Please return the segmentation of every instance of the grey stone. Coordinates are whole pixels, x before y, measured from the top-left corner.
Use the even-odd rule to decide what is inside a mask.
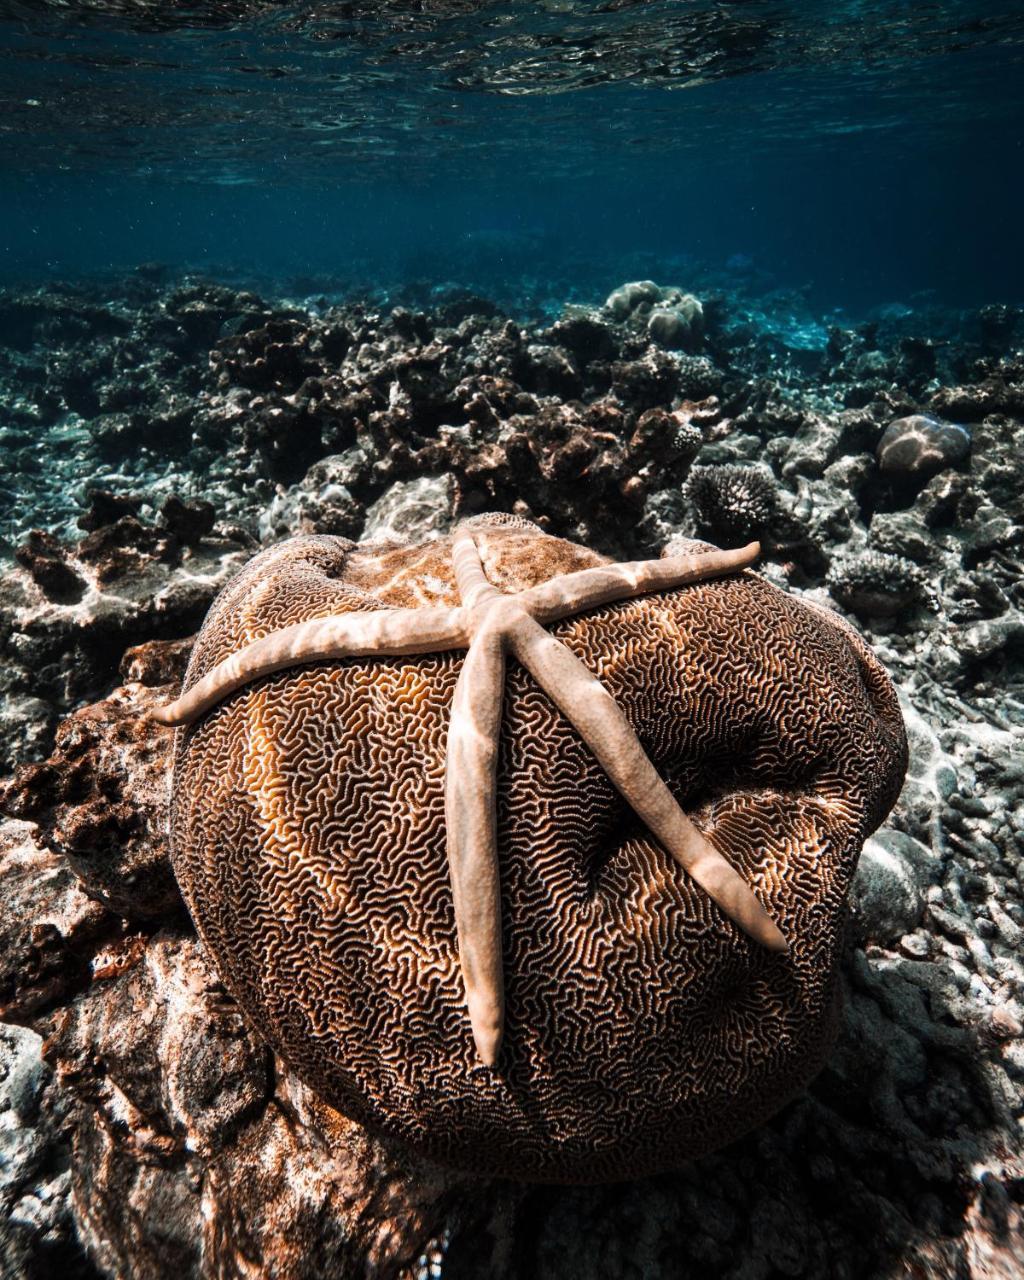
[[[271,504],[261,515],[259,525],[261,539],[268,540],[300,534],[320,533],[355,538],[362,528],[365,514],[362,506],[352,495],[350,487],[364,477],[369,465],[363,450],[351,449],[342,454],[327,456],[313,465],[299,484],[279,489]]]
[[[413,541],[441,535],[449,529],[453,519],[456,481],[449,475],[432,477],[421,477],[414,480],[394,483],[368,510],[361,541],[406,540]]]
[[[960,654],[972,660],[980,660],[993,657],[1012,645],[1018,647],[1024,645],[1024,616],[1017,609],[1002,617],[985,620],[966,626],[951,628],[949,633],[952,643]]]
[[[971,449],[971,435],[968,428],[960,424],[941,421],[929,415],[914,414],[891,421],[878,443],[877,453],[880,469],[888,474],[914,476],[928,476],[949,467],[958,465],[968,457]]]
[[[936,550],[933,535],[924,523],[913,514],[907,512],[874,515],[870,528],[870,543],[877,550],[908,558],[919,564],[928,564],[935,558]]]
[[[855,933],[860,941],[892,946],[917,926],[924,909],[924,890],[936,867],[936,861],[928,848],[908,834],[889,828],[882,828],[864,844],[851,892],[851,902]]]
[[[51,1074],[41,1061],[42,1038],[30,1029],[0,1023],[0,1273],[5,1280],[74,1274],[77,1245],[70,1201],[71,1186],[66,1154],[56,1118],[48,1112],[44,1093],[51,1082]],[[48,1259],[52,1259],[53,1270],[48,1270]]]

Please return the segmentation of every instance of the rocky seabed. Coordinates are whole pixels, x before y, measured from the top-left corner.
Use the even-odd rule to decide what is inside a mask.
[[[1024,576],[1024,319],[1013,309],[888,308],[860,326],[831,326],[817,350],[770,317],[800,310],[792,299],[634,282],[601,305],[515,319],[457,288],[364,303],[318,297],[285,301],[147,267],[120,281],[0,292],[0,433],[7,514],[0,605],[2,759],[0,873],[0,1276],[21,1278],[462,1277],[938,1277],[1010,1280],[1024,1273]],[[840,1044],[805,1094],[748,1137],[673,1174],[634,1183],[559,1189],[475,1180],[417,1162],[317,1102],[251,1033],[204,956],[170,873],[167,846],[171,734],[144,722],[141,713],[176,694],[193,636],[214,596],[260,544],[303,531],[370,540],[424,538],[482,510],[510,511],[616,557],[655,555],[675,537],[701,536],[726,547],[759,538],[769,579],[851,618],[900,687],[911,740],[911,772],[895,811],[863,850],[851,904]]]

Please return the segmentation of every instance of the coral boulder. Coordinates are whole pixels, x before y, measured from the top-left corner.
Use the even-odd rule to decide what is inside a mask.
[[[846,901],[861,845],[893,805],[906,764],[905,729],[889,679],[850,626],[744,572],[598,608],[553,624],[550,631],[603,683],[688,817],[745,880],[788,940],[788,952],[770,951],[746,935],[650,834],[565,717],[517,662],[507,664],[497,766],[496,843],[500,873],[506,1036],[495,1064],[480,1063],[466,1014],[446,843],[444,746],[463,654],[454,652],[305,662],[245,683],[178,734],[171,835],[176,876],[211,957],[252,1022],[319,1097],[353,1118],[443,1163],[487,1173],[554,1181],[598,1181],[657,1171],[730,1141],[772,1113],[821,1067],[833,1038]],[[254,641],[289,625],[346,613],[458,606],[450,537],[410,547],[307,536],[263,552],[214,603],[195,648],[185,688]],[[480,524],[474,536],[486,578],[505,595],[527,590],[555,576],[608,563],[592,551],[515,521]]]
[[[966,427],[958,423],[944,422],[925,414],[913,414],[895,420],[889,424],[878,443],[877,454],[880,470],[898,476],[929,476],[948,467],[959,465],[969,456],[971,448],[971,434]]]

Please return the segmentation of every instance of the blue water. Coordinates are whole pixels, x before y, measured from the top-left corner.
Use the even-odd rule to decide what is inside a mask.
[[[470,283],[501,298],[594,299],[636,273],[686,282],[723,273],[802,293],[815,307],[856,310],[924,295],[955,306],[1024,299],[1020,209],[1024,206],[1024,5],[968,3],[710,3],[549,0],[543,3],[318,4],[291,8],[264,3],[170,4],[93,0],[89,3],[0,3],[0,282],[106,272],[150,260],[299,287],[327,281],[352,291],[421,281]]]

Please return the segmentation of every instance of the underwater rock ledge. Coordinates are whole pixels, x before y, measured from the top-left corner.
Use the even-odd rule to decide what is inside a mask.
[[[278,305],[222,286],[134,283],[115,304],[56,290],[4,295],[0,327],[18,419],[4,448],[29,452],[47,430],[74,430],[77,467],[109,459],[91,503],[44,510],[26,489],[13,541],[23,549],[0,583],[4,715],[16,738],[0,836],[0,1125],[13,1155],[0,1171],[0,1273],[13,1276],[240,1277],[265,1269],[286,1280],[338,1275],[554,1276],[1015,1276],[1021,1272],[1024,1049],[1024,745],[1022,579],[1024,364],[1006,327],[997,347],[978,316],[925,315],[833,334],[816,363],[783,347],[740,298],[702,296],[703,327],[686,334],[695,351],[659,345],[642,316],[583,307],[529,326],[465,300],[395,307]],[[443,533],[456,517],[497,506],[618,555],[725,528],[764,540],[766,576],[821,603],[848,607],[901,688],[911,739],[910,777],[895,811],[862,854],[841,975],[845,1006],[837,1050],[809,1090],[754,1133],[669,1175],[609,1187],[556,1190],[462,1178],[391,1148],[317,1103],[251,1034],[207,962],[166,866],[170,735],[142,733],[137,713],[176,695],[193,633],[215,593],[264,539],[296,531],[357,535]],[[889,424],[918,413],[969,426],[972,450],[935,474],[882,471],[875,452]],[[59,327],[64,311],[87,322],[96,376],[75,379],[81,330]],[[148,359],[130,368],[120,343],[145,336]],[[42,371],[37,354],[49,343],[63,355]],[[956,340],[927,346],[928,327]]]

